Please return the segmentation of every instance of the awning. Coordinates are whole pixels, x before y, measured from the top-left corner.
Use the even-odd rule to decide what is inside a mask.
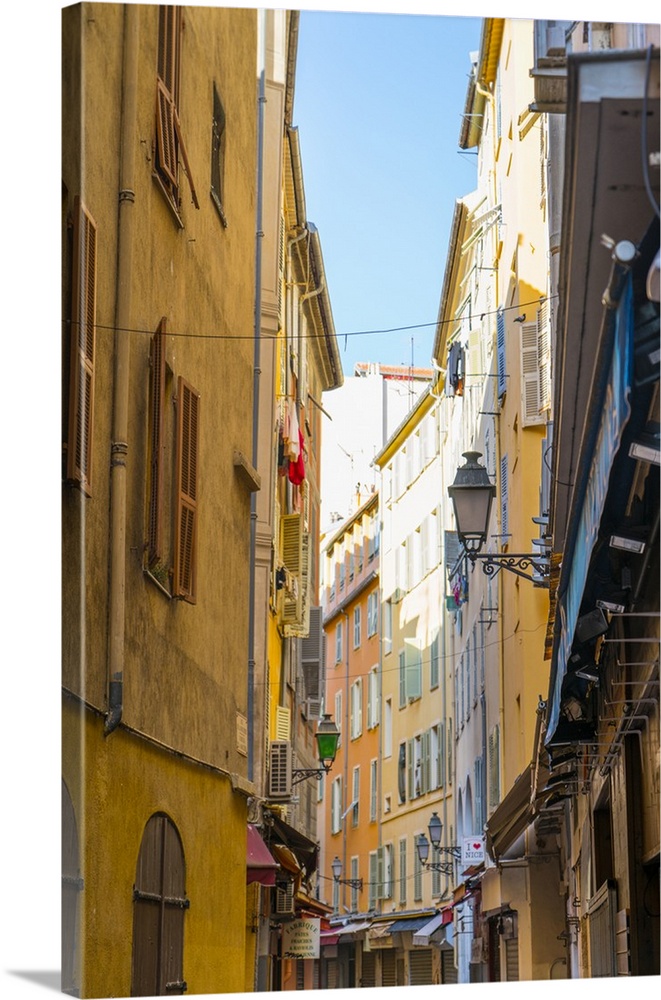
[[[292,874],[297,875],[301,874],[302,868],[293,852],[288,848],[279,844],[272,844],[271,848],[274,856],[281,867]]]
[[[426,946],[430,944],[430,939],[436,932],[440,930],[440,939],[443,939],[445,935],[443,920],[444,920],[443,914],[439,912],[424,924],[420,928],[413,936],[412,943],[415,946]]]
[[[418,931],[428,923],[431,915],[427,914],[426,915],[417,917],[400,919],[394,921],[390,929],[390,933],[394,933],[410,931]]]
[[[337,945],[340,935],[336,929],[333,929],[325,931],[323,929],[320,933],[320,946],[326,946]]]
[[[513,786],[487,822],[486,827],[486,843],[487,849],[494,860],[503,855],[507,850],[524,831],[533,819],[533,811],[531,803],[533,783],[533,767],[531,763],[515,781]]]
[[[272,813],[270,823],[270,847],[273,851],[277,843],[290,849],[299,863],[299,867],[304,869],[307,878],[315,871],[317,862],[318,846],[294,828],[290,826]]]
[[[384,947],[388,947],[392,946],[391,927],[394,921],[386,921],[372,925],[366,932],[366,939],[372,948]]]
[[[358,921],[350,922],[341,927],[334,928],[340,932],[339,943],[348,943],[353,941],[357,935],[367,930],[371,925],[371,921],[367,920],[368,921]]]
[[[273,886],[275,882],[275,873],[279,865],[269,851],[256,826],[248,823],[247,830],[247,885],[256,882],[266,886]]]

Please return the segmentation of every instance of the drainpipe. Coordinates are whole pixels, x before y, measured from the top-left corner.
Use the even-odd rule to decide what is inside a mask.
[[[344,791],[343,808],[348,800],[349,745],[350,741],[350,696],[349,673],[349,617],[343,610],[341,613],[346,623],[346,653],[345,657],[346,665],[345,690],[345,743],[344,766]],[[347,878],[347,858],[346,811],[344,816],[345,832],[343,839],[343,872]],[[342,885],[342,906],[346,908],[346,886]]]
[[[123,679],[125,652],[125,607],[127,472],[130,356],[131,296],[134,218],[134,157],[137,114],[137,92],[139,25],[139,9],[133,5],[124,4],[123,73],[120,149],[120,176],[118,214],[117,282],[116,287],[112,430],[110,472],[110,543],[109,566],[108,679],[108,709],[105,719],[104,731],[107,736],[120,725],[123,709]]]
[[[258,38],[258,126],[257,149],[256,215],[255,272],[254,349],[253,376],[252,468],[258,467],[259,426],[259,404],[260,366],[262,243],[264,235],[262,228],[262,213],[265,99],[265,59],[266,11],[262,8],[258,12],[257,30]],[[247,776],[249,781],[254,781],[254,688],[255,666],[255,574],[257,511],[257,494],[252,490],[250,504],[248,636],[247,719],[247,741],[248,745]]]

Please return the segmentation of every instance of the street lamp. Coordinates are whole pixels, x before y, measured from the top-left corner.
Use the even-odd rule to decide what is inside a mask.
[[[458,536],[465,553],[473,565],[478,560],[482,561],[483,571],[490,577],[500,569],[506,569],[541,586],[549,569],[542,553],[504,553],[500,554],[484,553],[480,551],[487,537],[491,509],[497,488],[491,483],[486,468],[478,462],[481,452],[469,451],[462,454],[467,461],[457,469],[455,480],[447,490],[453,505]],[[532,567],[536,576],[524,571]]]
[[[434,811],[428,825],[429,840],[422,832],[416,839],[416,846],[418,857],[423,868],[437,871],[449,876],[454,873],[454,862],[461,859],[461,848],[457,846],[441,847],[441,841],[443,826],[438,814]],[[448,854],[452,860],[429,862],[430,840],[437,854]]]
[[[323,775],[329,773],[336,756],[340,735],[340,731],[329,714],[324,714],[323,718],[319,723],[315,737],[317,745],[317,755],[321,766],[317,768],[297,769],[292,770],[292,784],[296,784],[309,778],[321,779]]]
[[[347,885],[356,890],[362,891],[363,886],[363,882],[362,878],[354,879],[341,879],[342,869],[342,863],[339,857],[336,855],[331,864],[331,868],[334,880],[336,884]]]

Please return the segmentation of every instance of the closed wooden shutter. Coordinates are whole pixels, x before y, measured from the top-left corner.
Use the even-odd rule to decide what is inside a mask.
[[[396,954],[394,950],[390,949],[380,949],[381,961],[381,985],[385,987],[397,986],[396,963]]]
[[[497,390],[499,398],[503,396],[507,389],[506,366],[505,324],[504,310],[500,308],[497,313]]]
[[[458,975],[454,960],[454,950],[447,948],[441,948],[441,978],[442,984],[458,984]]]
[[[511,982],[519,981],[519,960],[518,937],[505,939],[506,981]]]
[[[166,318],[163,316],[152,339],[150,350],[150,476],[148,538],[148,563],[150,567],[162,558],[163,513],[162,509],[163,501],[164,453],[165,371],[165,340]]]
[[[360,986],[364,988],[376,987],[376,971],[375,952],[362,951],[362,973]]]
[[[416,949],[409,951],[409,984],[417,986],[432,985],[432,951],[430,947],[424,949]]]
[[[91,494],[93,431],[96,310],[97,225],[79,197],[74,200],[71,329],[71,353],[69,387],[69,420],[67,450],[67,478],[78,483],[87,497]]]
[[[521,360],[522,382],[522,426],[527,426],[539,423],[543,420],[540,414],[540,391],[539,380],[540,370],[538,352],[538,340],[537,323],[522,323],[521,330]]]
[[[177,470],[176,489],[177,505],[175,525],[174,580],[174,595],[191,603],[196,602],[196,560],[198,504],[199,398],[199,393],[180,376],[178,380],[177,405]]]
[[[187,987],[183,977],[183,931],[185,911],[189,905],[185,891],[185,864],[182,846],[177,830],[167,816],[156,814],[150,818],[144,832],[137,864],[134,891],[134,910],[131,996],[182,995]]]
[[[506,536],[509,535],[509,509],[508,456],[504,455],[501,459],[500,466],[500,495],[501,521],[500,532],[503,537],[501,541],[503,545],[507,544],[508,540]]]

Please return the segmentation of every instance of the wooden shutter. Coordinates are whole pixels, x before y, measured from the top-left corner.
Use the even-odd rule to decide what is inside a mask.
[[[506,371],[505,323],[504,311],[501,307],[497,313],[497,377],[498,396],[500,399],[505,393],[507,388]]]
[[[522,425],[527,426],[542,423],[544,418],[540,411],[541,407],[540,376],[540,360],[538,350],[538,326],[536,322],[521,324],[521,366],[522,388]]]
[[[499,738],[499,727],[497,724],[488,736],[488,768],[489,790],[489,807],[491,813],[500,802],[500,761]]]
[[[309,629],[308,635],[301,640],[301,658],[305,689],[305,696],[308,702],[313,701],[321,706],[321,701],[323,697],[322,677],[323,657],[323,641],[322,608],[315,605],[310,608]]]
[[[538,352],[540,371],[540,410],[549,410],[551,406],[551,359],[550,336],[550,313],[548,301],[543,301],[537,316]]]
[[[71,332],[71,352],[69,390],[69,421],[67,451],[67,478],[78,483],[87,496],[91,496],[94,393],[95,344],[97,244],[97,225],[80,198],[74,200]]]
[[[159,166],[175,188],[177,185],[177,152],[174,98],[160,77],[157,80],[157,133]]]
[[[173,595],[192,603],[196,602],[196,573],[198,474],[199,430],[199,393],[180,376],[178,380],[177,405],[177,466],[176,489],[177,506],[175,524],[174,583]]]
[[[501,459],[500,466],[500,493],[501,521],[500,532],[502,536],[501,544],[506,545],[508,541],[509,529],[508,474],[508,456],[504,455]]]
[[[166,318],[163,316],[152,339],[150,349],[150,469],[148,543],[148,563],[150,567],[162,558],[164,452],[165,448],[164,433],[165,389],[165,340]]]
[[[295,625],[300,622],[303,604],[303,546],[302,515],[298,513],[282,515],[280,521],[280,552],[283,563],[289,574],[289,586],[285,586],[280,592],[281,605],[280,618],[281,623],[287,625]]]
[[[407,699],[413,699],[422,697],[422,657],[421,650],[414,644],[416,640],[405,640],[405,654],[406,658],[405,679],[405,691]]]

